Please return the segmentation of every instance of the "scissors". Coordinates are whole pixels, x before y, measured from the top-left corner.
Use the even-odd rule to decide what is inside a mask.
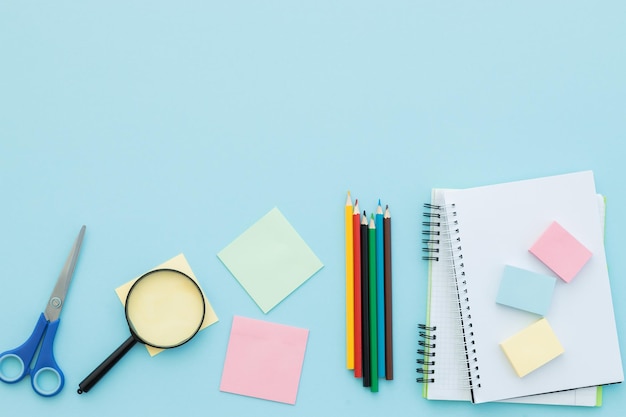
[[[31,384],[35,392],[44,397],[54,396],[60,392],[64,385],[64,375],[56,363],[53,353],[53,343],[59,324],[59,316],[64,304],[65,299],[78,257],[86,227],[82,226],[73,247],[61,272],[44,311],[40,316],[33,332],[26,342],[18,347],[0,354],[0,380],[7,383],[16,383],[29,374],[31,375]],[[39,348],[39,353],[36,361],[35,357]],[[34,359],[35,360],[33,367],[29,368]]]

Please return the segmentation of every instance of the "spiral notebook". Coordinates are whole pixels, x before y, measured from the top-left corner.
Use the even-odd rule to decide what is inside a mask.
[[[442,216],[432,221],[433,227],[427,232],[440,235],[427,238],[430,263],[429,305],[427,323],[420,331],[420,380],[425,383],[424,396],[431,399],[471,400],[477,403],[500,400],[549,404],[596,405],[599,392],[595,386],[624,381],[603,245],[602,222],[592,172],[578,173],[463,190],[434,190],[432,216]],[[542,231],[555,219],[564,225],[591,250],[593,256],[571,283],[557,282],[550,309],[546,315],[566,352],[522,378],[518,377],[499,345],[503,340],[537,320],[537,316],[496,304],[498,285],[504,265],[512,265],[548,275],[552,272],[527,251]],[[581,372],[581,364],[595,363]],[[589,329],[594,329],[591,342]]]
[[[471,397],[461,322],[452,261],[447,247],[441,244],[445,236],[441,226],[434,226],[440,219],[434,217],[433,221],[426,221],[424,233],[425,254],[424,259],[429,261],[429,273],[426,324],[420,326],[419,332],[420,336],[418,382],[423,383],[423,397],[432,400],[471,401]],[[533,395],[505,400],[503,402],[556,405],[587,406],[600,406],[602,402],[602,386],[594,386],[550,393]],[[433,188],[431,202],[426,206],[431,207],[444,206],[443,190]],[[604,198],[598,194],[598,206],[603,225],[605,209]],[[427,208],[425,216],[437,216],[438,210]]]

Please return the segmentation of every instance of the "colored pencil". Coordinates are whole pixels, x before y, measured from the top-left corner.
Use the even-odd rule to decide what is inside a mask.
[[[370,323],[369,280],[369,267],[368,252],[369,248],[368,235],[368,226],[366,214],[364,210],[360,230],[361,254],[361,281],[362,329],[362,361],[363,387],[371,387],[371,372],[370,339]]]
[[[354,369],[354,262],[353,245],[354,241],[353,230],[353,207],[350,192],[348,192],[346,200],[344,213],[345,225],[345,262],[346,278],[345,276],[346,298],[346,365],[347,369]]]
[[[358,378],[362,378],[362,317],[361,294],[361,260],[360,225],[361,221],[358,200],[355,200],[353,215],[353,248],[354,296],[354,376]]]
[[[376,231],[373,213],[369,225],[369,248],[369,293],[370,331],[370,344],[371,366],[370,372],[371,374],[371,392],[378,392],[378,366],[377,317],[377,303],[376,256]]]
[[[385,340],[385,319],[384,321],[385,309],[384,278],[384,271],[385,267],[384,260],[383,218],[383,210],[379,199],[375,219],[375,225],[376,231],[375,235],[376,255],[376,260],[377,312],[377,322],[378,362],[378,378],[386,378],[385,356],[386,358],[385,347],[386,347]]]
[[[384,263],[385,311],[384,317],[385,321],[385,340],[386,346],[385,353],[386,380],[393,380],[393,348],[392,315],[392,267],[391,244],[391,217],[389,207],[386,206],[383,222],[384,248]]]

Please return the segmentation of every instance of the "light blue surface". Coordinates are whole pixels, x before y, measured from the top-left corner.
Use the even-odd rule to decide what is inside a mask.
[[[67,379],[64,391],[54,398],[39,398],[26,383],[0,386],[3,415],[188,415],[323,416],[327,415],[620,416],[626,407],[624,384],[604,388],[604,407],[592,410],[506,404],[480,405],[425,401],[416,382],[417,323],[425,321],[427,266],[420,258],[421,207],[434,187],[460,188],[587,169],[595,171],[598,191],[607,196],[606,245],[618,329],[623,351],[626,347],[626,261],[623,255],[626,195],[623,185],[626,127],[626,2],[538,1],[517,2],[329,1],[200,2],[69,2],[7,1],[0,3],[0,248],[3,264],[0,350],[11,348],[29,335],[82,223],[88,228],[55,343],[55,356]],[[369,392],[345,370],[343,205],[349,189],[363,207],[374,207],[378,198],[389,204],[393,215],[395,381],[381,381],[379,394]],[[74,387],[127,336],[127,327],[114,288],[183,251],[221,320],[184,347],[151,358],[137,346],[91,392],[78,397]],[[266,316],[259,309],[216,257],[216,253],[274,206],[278,206],[326,266]],[[234,314],[311,329],[296,406],[291,406],[223,393],[218,390],[231,321]],[[588,334],[593,348],[593,329],[580,329]]]
[[[545,316],[550,308],[553,294],[557,278],[506,265],[504,267],[496,300],[497,303],[536,314],[540,316]]]

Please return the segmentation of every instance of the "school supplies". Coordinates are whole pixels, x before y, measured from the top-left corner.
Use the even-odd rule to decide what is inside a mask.
[[[384,299],[385,339],[385,378],[388,380],[393,380],[393,336],[392,289],[392,250],[391,227],[391,213],[387,205],[383,217],[383,258],[384,266],[383,270],[384,278]]]
[[[236,315],[233,319],[220,386],[220,391],[290,404],[295,404],[302,370],[309,331],[306,329],[242,317]]]
[[[133,283],[127,295],[125,303],[125,315],[129,328],[130,336],[110,355],[83,380],[79,384],[78,394],[88,393],[101,379],[135,344],[140,343],[160,349],[174,348],[183,345],[193,338],[201,328],[205,318],[206,308],[204,296],[197,282],[189,276],[180,271],[172,269],[155,269],[144,274]]]
[[[346,271],[352,272],[353,282],[346,285],[346,305],[347,311],[352,307],[353,313],[346,313],[347,324],[353,317],[353,327],[354,337],[346,339],[347,343],[353,342],[353,346],[346,346],[347,352],[354,351],[354,376],[362,379],[364,387],[369,387],[372,392],[377,392],[379,388],[378,379],[393,380],[392,272],[391,239],[391,216],[388,205],[384,210],[379,199],[375,214],[368,216],[366,211],[360,213],[357,199],[352,210],[352,245],[346,243],[346,264],[352,262],[351,266],[346,265]],[[348,220],[348,213],[346,207],[345,220],[347,226]],[[346,242],[351,235],[346,231]],[[353,291],[352,297],[348,296],[348,291]]]
[[[60,321],[59,317],[65,302],[66,295],[69,288],[86,228],[82,226],[64,266],[57,280],[44,311],[40,316],[33,332],[26,342],[17,348],[0,354],[0,380],[7,383],[15,383],[30,374],[32,387],[37,394],[46,397],[54,396],[60,392],[64,385],[64,375],[54,359],[53,350],[53,344]],[[6,368],[16,368],[14,373],[8,371],[3,365],[10,362],[14,365]],[[35,362],[32,368],[30,366],[35,358]]]
[[[419,381],[424,383],[424,397],[431,399],[471,400],[476,403],[501,400],[550,404],[595,405],[598,385],[624,381],[603,244],[602,225],[592,172],[577,173],[461,190],[435,189],[428,207],[425,235],[425,256],[429,261],[429,290],[427,323],[420,328]],[[539,320],[541,315],[495,302],[506,265],[536,273],[555,274],[528,250],[555,220],[594,255],[584,263],[573,281],[557,280],[546,318],[565,353],[558,356],[556,347],[546,363],[534,362],[529,373],[519,376],[500,345]],[[580,329],[593,329],[594,349],[590,353],[588,333]],[[592,360],[595,365],[580,373],[580,364]],[[539,332],[541,342],[547,342],[549,333]]]
[[[323,264],[284,216],[278,208],[274,208],[219,252],[217,256],[260,308],[266,314],[322,268]]]
[[[344,211],[345,231],[345,254],[346,258],[345,265],[346,274],[345,283],[346,289],[345,293],[346,299],[346,368],[351,370],[354,369],[355,354],[354,347],[354,338],[355,334],[354,329],[354,272],[353,231],[353,207],[350,193],[348,192]]]

